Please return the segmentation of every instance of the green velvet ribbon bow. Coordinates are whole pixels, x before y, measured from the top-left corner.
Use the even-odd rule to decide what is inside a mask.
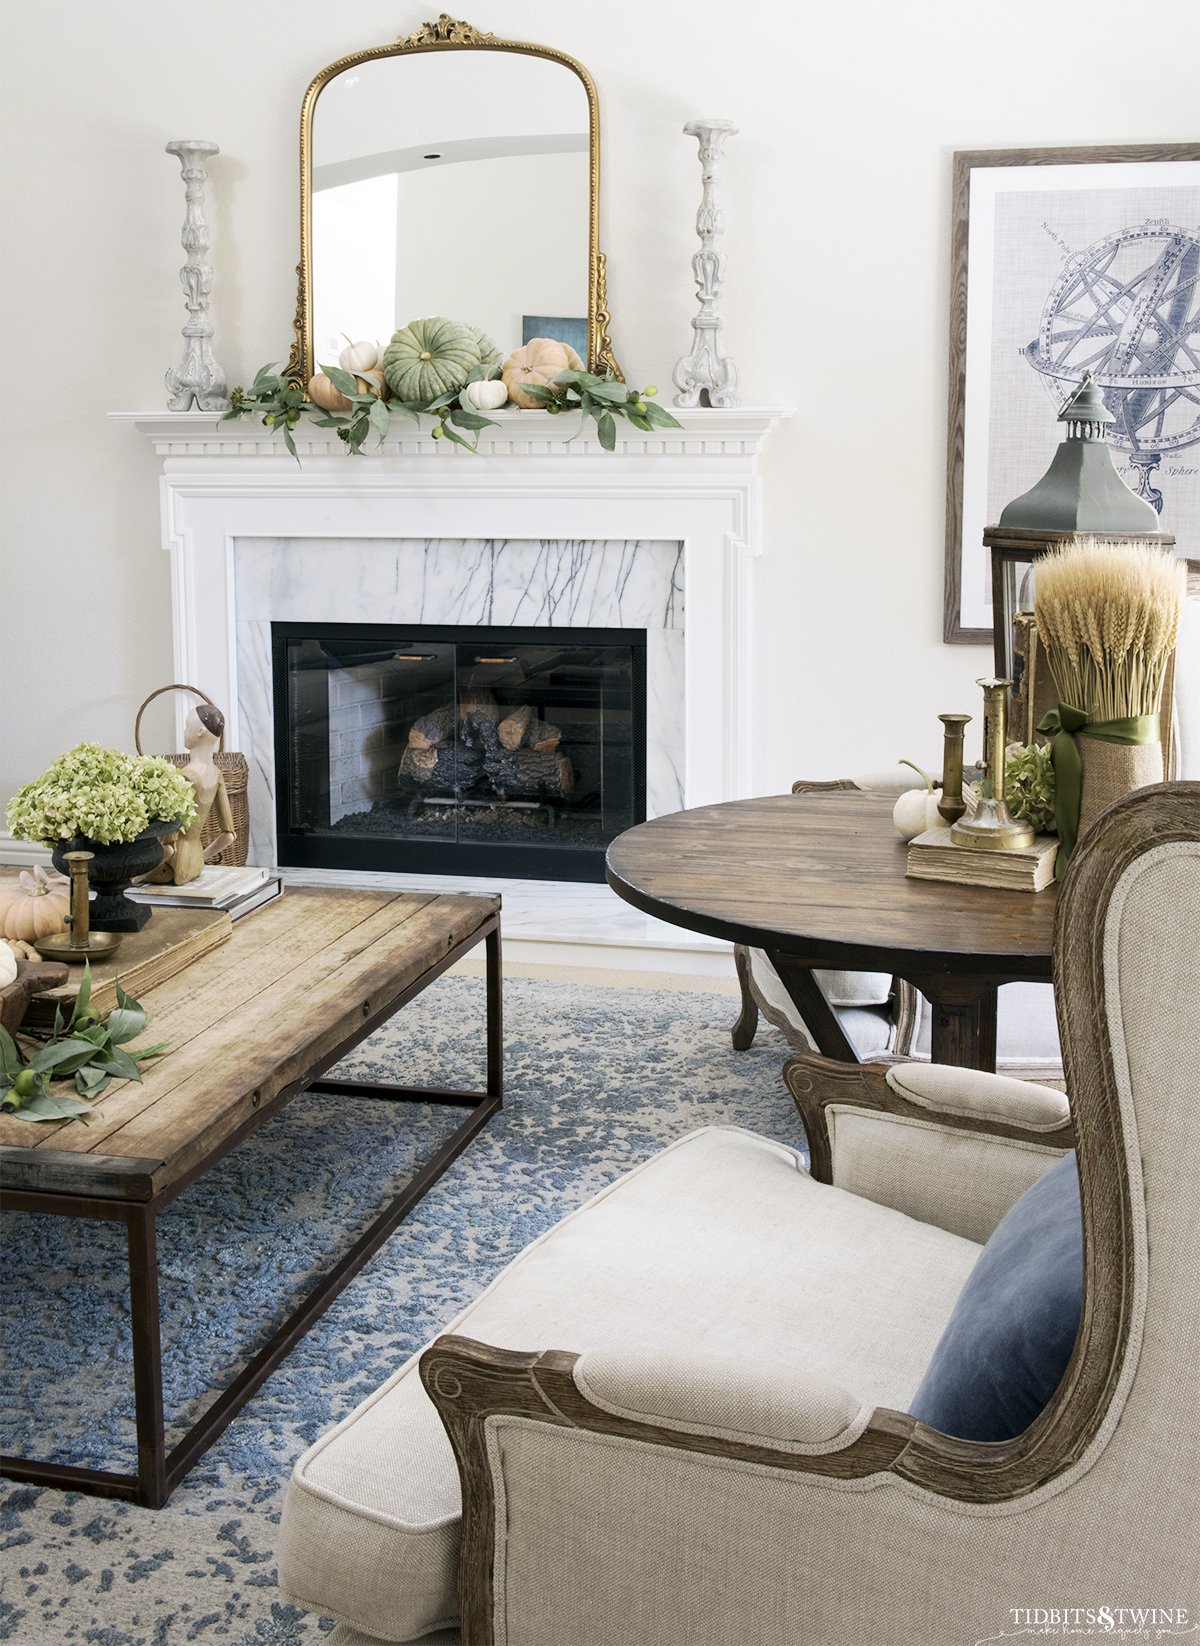
[[[1082,761],[1077,741],[1080,735],[1115,744],[1138,745],[1158,741],[1161,735],[1159,715],[1130,716],[1099,723],[1090,721],[1086,712],[1061,702],[1057,708],[1049,711],[1038,724],[1038,731],[1051,737],[1051,759],[1055,775],[1055,819],[1060,841],[1055,870],[1056,879],[1062,879],[1077,841],[1082,791]]]

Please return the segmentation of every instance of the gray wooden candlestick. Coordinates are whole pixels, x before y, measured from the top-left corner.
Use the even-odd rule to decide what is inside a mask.
[[[723,323],[718,311],[720,289],[724,279],[725,257],[719,248],[725,232],[718,201],[718,180],[725,139],[738,131],[731,121],[723,119],[689,121],[682,130],[698,139],[702,179],[702,197],[695,224],[702,246],[691,260],[700,310],[693,319],[694,342],[691,352],[677,361],[672,378],[679,391],[673,403],[684,408],[701,406],[703,395],[711,407],[733,407],[738,405],[736,367],[720,350],[720,334]]]
[[[166,152],[179,156],[185,187],[186,213],[181,239],[188,258],[180,273],[189,320],[182,330],[184,349],[180,364],[167,370],[165,381],[171,396],[167,407],[172,411],[189,411],[193,398],[203,411],[223,412],[229,410],[225,373],[215,361],[212,350],[212,328],[207,318],[214,270],[203,258],[209,247],[204,212],[205,159],[220,152],[217,144],[204,140],[174,140],[166,144]]]

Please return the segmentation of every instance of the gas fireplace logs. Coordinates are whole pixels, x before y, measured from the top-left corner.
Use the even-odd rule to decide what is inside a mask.
[[[451,739],[455,729],[455,713],[453,705],[448,705],[419,718],[412,725],[408,734],[408,742],[411,748],[421,751],[431,750]]]
[[[553,750],[542,751],[532,748],[506,750],[498,743],[487,751],[484,760],[484,770],[498,796],[502,798],[549,794],[565,797],[572,793],[574,786],[574,772],[569,758]]]
[[[416,749],[410,746],[404,750],[398,774],[424,786],[431,786],[439,793],[455,794],[474,788],[478,783],[484,768],[484,749],[469,748],[459,742],[427,750]]]
[[[528,704],[514,710],[498,722],[497,730],[500,743],[506,750],[515,750],[521,747],[533,718],[533,710]]]
[[[529,704],[508,711],[496,704],[490,693],[463,693],[456,708],[452,703],[417,718],[408,731],[408,743],[399,765],[399,776],[439,793],[460,794],[477,786],[485,776],[497,797],[544,795],[567,797],[574,789],[574,770],[568,757],[558,753],[562,729],[537,718]]]

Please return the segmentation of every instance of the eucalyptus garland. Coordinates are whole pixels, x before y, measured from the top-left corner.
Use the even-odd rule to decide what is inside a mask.
[[[349,413],[330,413],[309,400],[302,384],[282,374],[275,363],[261,368],[249,388],[233,388],[230,408],[221,421],[257,415],[265,426],[280,433],[290,454],[299,460],[292,432],[305,417],[318,427],[335,429],[350,454],[360,454],[372,435],[381,447],[398,417],[421,428],[422,419],[432,419],[431,438],[442,439],[475,453],[480,430],[501,425],[470,406],[465,389],[475,382],[499,378],[499,366],[474,367],[463,387],[422,402],[384,399],[374,393],[362,391],[354,374],[330,365],[318,369],[351,404]],[[623,417],[640,431],[681,427],[674,417],[651,398],[657,388],[633,389],[614,377],[603,377],[581,370],[565,370],[546,386],[523,382],[520,389],[552,414],[577,411],[582,419],[575,438],[594,422],[598,443],[609,452],[616,447],[616,418]]]

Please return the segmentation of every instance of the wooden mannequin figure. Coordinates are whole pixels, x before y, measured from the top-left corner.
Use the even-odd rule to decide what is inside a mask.
[[[207,862],[235,841],[236,835],[231,807],[223,776],[216,765],[215,756],[225,724],[223,712],[213,705],[201,704],[191,710],[185,723],[184,744],[191,757],[181,773],[195,791],[197,814],[189,829],[166,839],[164,862],[145,879],[150,882],[184,884],[196,879]],[[204,825],[214,807],[221,832],[205,848],[200,840]]]

